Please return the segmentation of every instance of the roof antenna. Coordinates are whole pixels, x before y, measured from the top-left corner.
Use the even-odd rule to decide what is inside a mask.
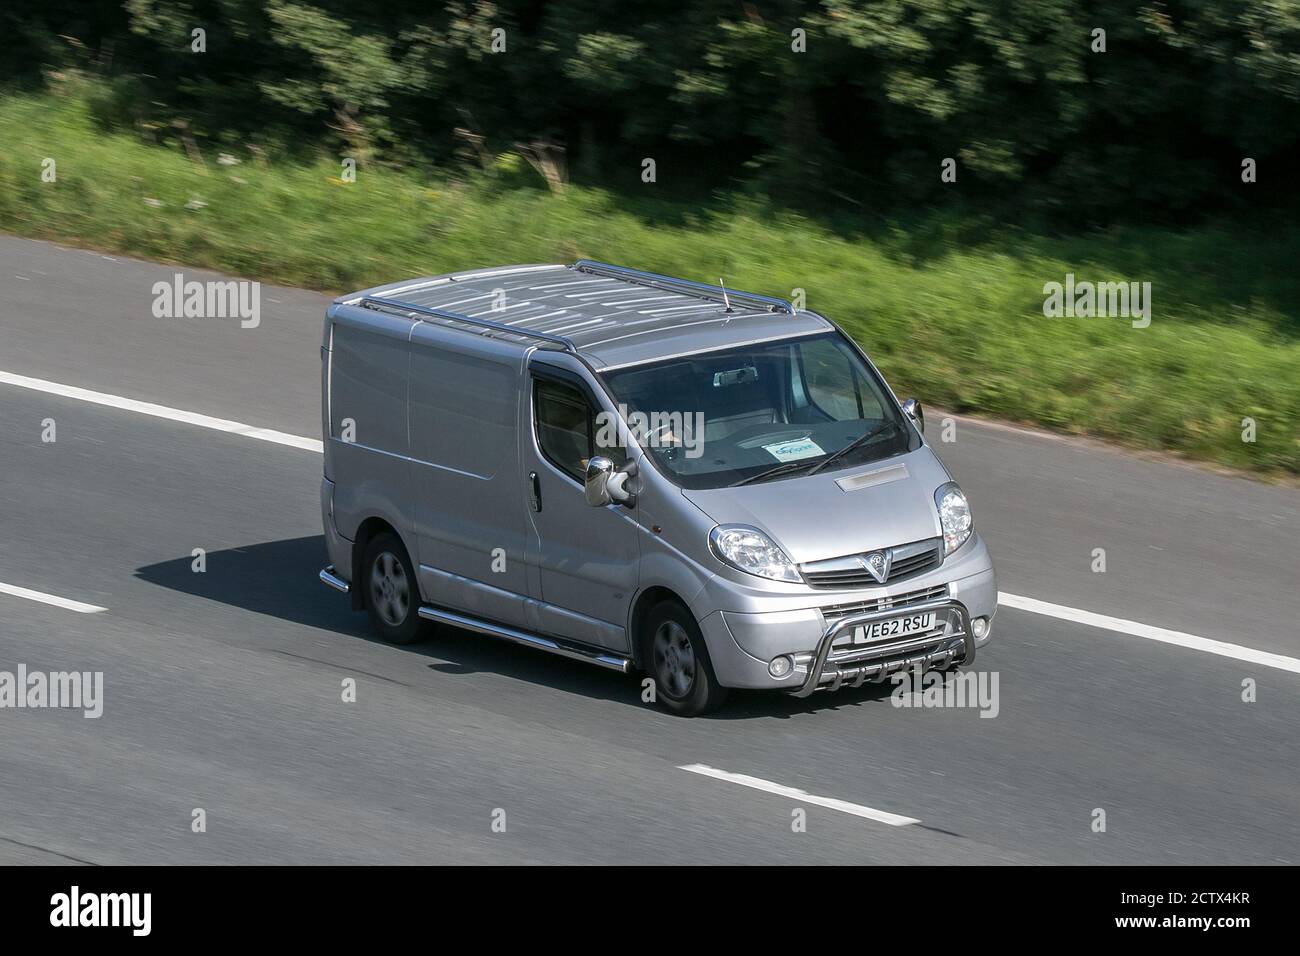
[[[724,300],[725,307],[724,312],[729,313],[734,312],[730,305],[726,287],[721,277],[720,276],[719,281]]]

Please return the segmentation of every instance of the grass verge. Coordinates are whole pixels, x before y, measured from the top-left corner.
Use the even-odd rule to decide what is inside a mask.
[[[843,215],[817,221],[746,198],[721,196],[703,205],[671,200],[671,169],[636,196],[574,185],[551,195],[529,169],[507,158],[491,171],[470,176],[362,167],[353,183],[341,182],[338,160],[270,162],[231,146],[234,164],[221,164],[216,147],[203,147],[201,163],[175,143],[145,144],[136,134],[98,129],[84,89],[72,83],[61,95],[9,95],[0,104],[0,230],[332,292],[403,278],[489,264],[565,261],[585,256],[673,274],[786,296],[804,289],[807,306],[835,319],[867,348],[898,391],[946,407],[1178,454],[1268,475],[1300,475],[1300,227],[1261,230],[1211,224],[1184,230],[1137,228],[1067,237],[1041,236],[967,216],[933,213],[906,223]],[[1140,330],[1123,318],[1044,318],[1044,285],[1069,273],[1081,280],[1152,282],[1152,322]],[[46,159],[55,160],[55,182],[41,178]],[[1255,421],[1255,441],[1243,441],[1244,419]]]

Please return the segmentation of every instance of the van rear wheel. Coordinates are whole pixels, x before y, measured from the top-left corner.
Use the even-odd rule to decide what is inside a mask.
[[[696,716],[717,708],[726,700],[727,690],[719,684],[713,670],[705,642],[697,624],[687,609],[678,603],[670,601],[658,604],[649,612],[643,633],[643,658],[648,672],[655,683],[656,700],[669,711],[680,716]]]
[[[396,645],[409,645],[421,637],[422,623],[418,614],[419,590],[413,566],[401,541],[394,534],[385,532],[375,536],[368,544],[363,560],[361,578],[364,589],[365,601],[373,629],[383,639]]]

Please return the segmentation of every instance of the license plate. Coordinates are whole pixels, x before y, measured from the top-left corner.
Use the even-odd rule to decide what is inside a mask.
[[[917,635],[933,629],[936,619],[936,611],[925,612],[878,621],[855,627],[853,633],[853,644],[866,644],[878,641]]]

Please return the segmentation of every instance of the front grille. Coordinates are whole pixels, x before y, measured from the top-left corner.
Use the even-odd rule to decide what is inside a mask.
[[[878,587],[926,572],[941,565],[943,560],[942,538],[932,538],[888,549],[891,554],[891,565],[885,581],[878,581],[861,565],[866,553],[808,563],[801,566],[803,577],[811,588],[845,590]]]
[[[906,592],[896,595],[822,607],[821,610],[827,627],[846,616],[896,608],[903,610],[908,606],[948,598],[948,585],[937,585],[932,587]]]

